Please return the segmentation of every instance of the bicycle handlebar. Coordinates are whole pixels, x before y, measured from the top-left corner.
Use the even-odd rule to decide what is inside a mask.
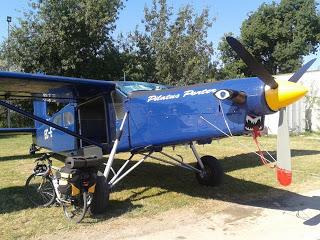
[[[44,155],[36,159],[35,162],[49,160],[47,161],[51,162],[50,158],[50,154],[45,153]]]

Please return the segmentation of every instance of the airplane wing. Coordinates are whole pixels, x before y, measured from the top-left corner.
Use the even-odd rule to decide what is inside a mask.
[[[80,101],[85,100],[109,91],[115,88],[115,83],[111,81],[95,80],[78,78],[55,76],[39,74],[33,74],[9,72],[0,72],[0,99],[24,99],[28,98],[39,99],[44,99],[69,102],[72,101]]]

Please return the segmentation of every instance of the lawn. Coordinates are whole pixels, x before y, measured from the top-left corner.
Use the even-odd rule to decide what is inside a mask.
[[[28,155],[28,149],[31,142],[31,137],[27,135],[15,136],[0,137],[0,233],[1,239],[14,239],[18,238],[27,239],[31,237],[63,230],[64,231],[73,230],[98,224],[102,224],[115,218],[132,219],[143,216],[152,217],[158,213],[178,208],[195,207],[204,212],[210,207],[210,211],[221,211],[225,204],[231,202],[248,205],[257,204],[256,200],[305,190],[320,186],[320,179],[318,175],[320,171],[320,139],[319,135],[295,136],[291,138],[291,142],[293,161],[293,184],[289,187],[283,188],[276,182],[274,169],[260,165],[259,158],[242,145],[254,151],[255,147],[250,137],[237,137],[215,141],[210,145],[196,147],[201,155],[215,155],[221,162],[226,174],[222,185],[214,188],[201,186],[197,183],[193,173],[152,160],[146,162],[133,172],[118,185],[111,194],[109,210],[105,215],[98,218],[85,218],[84,223],[77,225],[70,223],[65,219],[61,208],[55,206],[48,208],[34,208],[27,200],[24,193],[24,184],[26,179],[32,172],[35,158]],[[185,162],[195,162],[190,149],[183,147],[178,147],[174,149],[168,148],[166,152],[175,155],[181,155]],[[273,156],[277,138],[272,137],[263,137],[261,141],[265,150],[270,150]],[[119,165],[129,156],[126,154],[118,154],[117,166]],[[53,165],[61,165],[61,161],[55,160]]]

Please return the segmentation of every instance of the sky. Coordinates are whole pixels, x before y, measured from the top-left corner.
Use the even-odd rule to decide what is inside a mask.
[[[167,0],[168,5],[173,7],[175,11],[187,4],[193,6],[197,13],[201,12],[203,8],[208,7],[210,12],[210,16],[215,18],[213,25],[208,31],[208,40],[213,42],[214,47],[217,47],[218,43],[225,33],[229,32],[233,32],[236,36],[239,35],[242,21],[247,18],[249,13],[256,10],[263,2],[269,3],[273,0],[194,0]],[[120,12],[119,19],[116,24],[117,28],[114,34],[116,36],[121,33],[125,34],[135,29],[137,25],[141,25],[141,21],[143,18],[145,6],[150,7],[152,3],[152,0],[129,0],[125,2],[125,8]],[[1,5],[0,12],[0,42],[6,39],[8,34],[8,29],[7,16],[11,16],[14,23],[18,23],[17,19],[23,16],[23,10],[28,9],[28,0],[0,0]],[[316,54],[305,57],[305,62],[313,58],[317,58],[318,59],[313,65],[311,69],[320,69],[320,49]],[[280,0],[275,0],[275,2],[280,2]],[[316,1],[320,4],[320,0]]]

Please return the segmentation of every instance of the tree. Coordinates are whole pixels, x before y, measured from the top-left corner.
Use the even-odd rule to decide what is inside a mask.
[[[232,49],[227,42],[226,39],[227,36],[233,36],[233,34],[231,33],[226,33],[219,43],[218,48],[218,50],[220,54],[219,59],[222,64],[223,62],[223,67],[218,69],[216,75],[216,79],[221,80],[231,78],[241,78],[245,76],[244,73],[246,66],[244,62],[240,60],[240,59]]]
[[[54,74],[78,77],[103,78],[107,79],[115,77],[118,77],[122,70],[116,67],[120,65],[115,63],[119,62],[117,49],[114,47],[111,34],[115,27],[115,23],[119,10],[122,6],[122,0],[58,0],[47,0],[37,4],[32,0],[30,11],[25,13],[25,18],[20,20],[19,25],[13,27],[10,36],[10,40],[2,44],[2,57],[8,59],[9,63],[19,66],[24,72],[43,72],[47,74]]]
[[[122,6],[122,0],[58,0],[45,0],[38,4],[37,1],[30,1],[30,7],[29,11],[25,13],[25,17],[19,21],[18,25],[13,27],[10,33],[9,40],[3,43],[1,47],[0,62],[2,69],[17,70],[28,72],[42,72],[48,74],[101,79],[108,79],[119,78],[122,74],[120,61],[118,52],[114,45],[111,34],[115,27],[115,23],[119,10]],[[31,121],[12,112],[11,116],[12,122],[17,127],[33,125]],[[13,103],[28,111],[32,110],[32,106],[29,101],[14,101]],[[6,126],[6,111],[0,107],[0,126]]]
[[[172,8],[168,7],[166,0],[154,0],[151,8],[145,8],[144,33],[142,33],[137,30],[129,35],[130,44],[127,44],[128,48],[123,51],[134,57],[125,63],[129,75],[134,78],[141,77],[139,80],[144,80],[172,85],[184,85],[206,81],[211,72],[211,59],[213,52],[212,44],[207,41],[207,30],[212,24],[212,20],[209,20],[208,9],[204,9],[200,15],[195,14],[191,6],[187,5],[179,10],[175,19],[173,19],[173,12]]]
[[[242,23],[240,38],[241,41],[257,59],[263,63],[269,71],[273,74],[293,72],[301,66],[303,60],[303,56],[316,52],[320,42],[320,17],[315,0],[283,0],[279,3],[263,4]],[[239,65],[238,59],[231,58],[223,63],[226,70],[226,75],[232,75],[233,73],[227,71],[231,64]],[[222,55],[227,55],[228,48],[221,47]],[[240,69],[248,74],[248,70],[242,66],[239,66]]]

